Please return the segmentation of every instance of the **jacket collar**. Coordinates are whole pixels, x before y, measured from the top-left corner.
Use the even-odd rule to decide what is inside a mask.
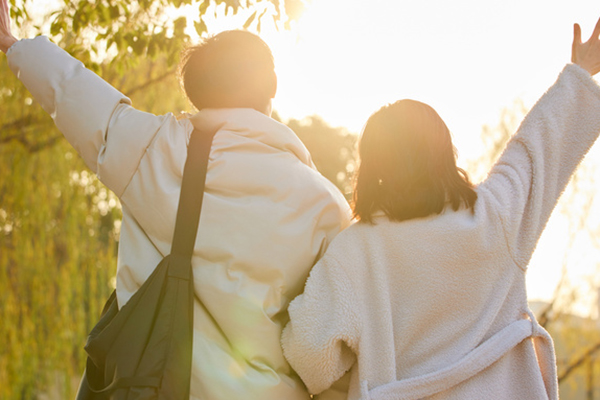
[[[264,114],[250,108],[222,108],[220,109],[204,109],[194,115],[191,116],[189,120],[196,129],[217,129],[220,131],[225,131],[259,141],[272,147],[294,154],[301,162],[315,168],[308,150],[293,131],[285,125],[276,121]]]

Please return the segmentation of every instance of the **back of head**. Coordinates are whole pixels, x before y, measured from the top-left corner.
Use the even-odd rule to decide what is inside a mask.
[[[456,166],[456,155],[449,130],[435,110],[426,104],[412,100],[401,100],[393,104],[384,106],[370,117],[365,126],[359,145],[360,165],[355,183],[354,200],[354,212],[356,217],[363,221],[372,222],[373,212],[382,211],[392,220],[401,221],[441,213],[448,204],[455,210],[463,206],[470,208],[474,206],[477,196],[467,176],[466,172]]]
[[[199,110],[206,108],[253,108],[262,112],[275,95],[277,84],[272,53],[266,43],[256,35],[246,31],[238,30],[233,30],[220,33],[205,40],[198,45],[189,48],[184,51],[180,68],[180,76],[185,93],[193,105]]]

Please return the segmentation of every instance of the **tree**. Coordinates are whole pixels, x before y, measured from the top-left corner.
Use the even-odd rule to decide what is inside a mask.
[[[43,32],[45,27],[49,25],[52,37],[58,40],[63,48],[94,70],[110,53],[113,66],[121,70],[143,57],[153,58],[160,55],[166,55],[169,65],[173,65],[182,47],[190,42],[192,38],[186,28],[192,25],[197,35],[202,36],[206,35],[208,30],[206,22],[209,12],[220,6],[226,7],[228,15],[249,14],[243,28],[255,27],[259,31],[264,19],[270,19],[279,27],[286,27],[301,14],[304,4],[303,0],[144,0],[136,2],[124,0],[61,0],[58,10],[44,17],[44,21],[31,27],[34,33]],[[12,7],[11,14],[19,28],[31,26],[29,8],[34,6],[36,0],[11,1]],[[167,10],[176,13],[187,10],[185,14],[174,20],[168,17]],[[115,52],[110,51],[114,47]]]
[[[352,193],[351,181],[356,165],[356,160],[355,148],[357,140],[357,136],[349,133],[346,129],[331,127],[320,117],[316,116],[312,116],[302,120],[290,119],[287,124],[299,137],[308,149],[317,168],[324,176],[332,182],[345,194],[348,196]]]
[[[71,398],[83,370],[85,337],[97,320],[104,302],[113,287],[121,214],[118,199],[97,180],[56,129],[50,119],[22,85],[8,70],[5,57],[0,57],[0,204],[0,353],[0,399]],[[130,97],[138,108],[157,114],[190,108],[179,90],[174,66],[180,49],[192,40],[184,28],[194,23],[198,34],[207,34],[202,18],[218,5],[229,8],[230,13],[249,14],[246,23],[256,30],[260,21],[272,17],[278,25],[290,21],[289,11],[301,4],[299,0],[281,2],[277,0],[192,2],[169,0],[145,0],[138,3],[114,0],[86,1],[62,1],[59,11],[43,16],[35,27],[28,17],[29,9],[38,6],[34,0],[12,1],[11,11],[24,37],[49,30],[52,39],[84,62],[114,86]],[[169,21],[163,11],[164,7],[192,7],[198,7],[197,17]]]

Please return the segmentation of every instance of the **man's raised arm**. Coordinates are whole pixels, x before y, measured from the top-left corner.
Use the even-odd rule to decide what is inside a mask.
[[[0,0],[0,41],[3,51],[6,51],[10,69],[31,93],[33,97],[52,118],[58,128],[83,159],[87,165],[107,187],[121,197],[153,138],[165,124],[178,125],[177,119],[171,114],[158,116],[134,109],[126,96],[88,69],[79,61],[45,37],[41,36],[31,39],[17,40],[10,32],[10,19],[7,0]],[[174,128],[186,131],[185,127]]]
[[[11,33],[11,25],[8,5],[7,0],[0,0],[0,51],[6,53],[8,50],[17,40]]]

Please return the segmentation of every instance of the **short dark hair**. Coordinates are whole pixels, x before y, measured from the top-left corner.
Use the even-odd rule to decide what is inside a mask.
[[[391,221],[401,221],[440,213],[450,204],[453,210],[457,210],[462,206],[473,209],[477,196],[466,172],[456,166],[456,153],[448,128],[436,111],[426,104],[412,100],[401,100],[393,104],[382,107],[369,118],[363,130],[359,145],[360,164],[355,182],[353,201],[354,216],[360,220],[372,223],[374,212],[383,211]]]
[[[183,89],[191,103],[199,110],[206,108],[253,108],[261,111],[274,96],[277,88],[277,80],[274,69],[274,61],[271,51],[266,43],[256,35],[246,31],[238,30],[225,31],[206,39],[201,43],[183,50],[180,66],[180,77]]]

